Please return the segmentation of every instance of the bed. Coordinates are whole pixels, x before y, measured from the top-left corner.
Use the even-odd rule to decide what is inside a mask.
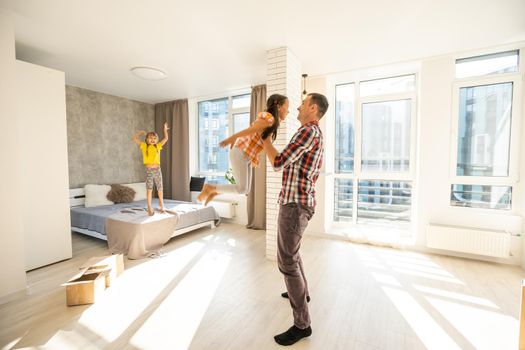
[[[140,200],[129,203],[112,204],[89,207],[84,207],[85,195],[84,188],[70,189],[70,202],[71,230],[83,234],[107,241],[111,253],[126,253],[130,259],[135,259],[157,255],[164,244],[171,238],[199,228],[206,227],[215,228],[220,222],[219,216],[214,208],[210,206],[206,207],[201,204],[164,199],[164,205],[167,210],[165,214],[157,212],[151,217],[147,215],[147,203],[145,199]],[[152,204],[154,208],[158,208],[158,200],[154,197]]]

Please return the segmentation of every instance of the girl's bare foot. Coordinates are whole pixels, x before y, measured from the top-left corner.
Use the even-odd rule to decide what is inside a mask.
[[[159,212],[164,214],[165,212],[166,214],[166,210],[162,207],[160,208],[158,208],[158,210]]]
[[[150,206],[147,211],[148,211],[148,215],[151,216],[155,215],[154,214],[154,212],[152,208]]]
[[[213,192],[209,194],[205,202],[205,206],[207,206],[210,201],[213,200],[214,197],[218,195],[218,193],[217,192]]]

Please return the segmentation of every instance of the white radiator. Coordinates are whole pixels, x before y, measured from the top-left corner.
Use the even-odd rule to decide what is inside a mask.
[[[237,203],[232,201],[226,201],[214,200],[209,203],[209,205],[214,207],[219,215],[220,217],[227,218],[234,218],[236,214],[236,209]]]
[[[510,233],[504,231],[477,229],[464,227],[433,224],[428,224],[426,233],[427,247],[452,251],[495,257],[510,258],[510,245],[511,237]]]

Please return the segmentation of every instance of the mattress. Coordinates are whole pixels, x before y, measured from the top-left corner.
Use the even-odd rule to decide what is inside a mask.
[[[106,220],[109,216],[122,211],[126,212],[141,211],[147,210],[147,200],[135,201],[137,202],[116,204],[85,208],[86,207],[74,207],[70,208],[71,220],[71,226],[73,227],[95,231],[106,236]],[[217,226],[220,221],[219,216],[213,207],[209,206],[206,207],[201,204],[164,199],[164,207],[169,210],[176,211],[179,215],[179,220],[176,229],[177,230],[205,222],[214,221]],[[158,208],[158,199],[154,198],[152,204],[154,208]]]

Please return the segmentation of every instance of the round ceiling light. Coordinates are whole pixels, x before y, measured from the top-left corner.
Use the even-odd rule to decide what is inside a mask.
[[[146,80],[161,80],[166,78],[167,74],[163,71],[161,69],[150,67],[145,66],[141,66],[139,67],[135,67],[131,68],[131,72],[138,77],[139,77]]]

